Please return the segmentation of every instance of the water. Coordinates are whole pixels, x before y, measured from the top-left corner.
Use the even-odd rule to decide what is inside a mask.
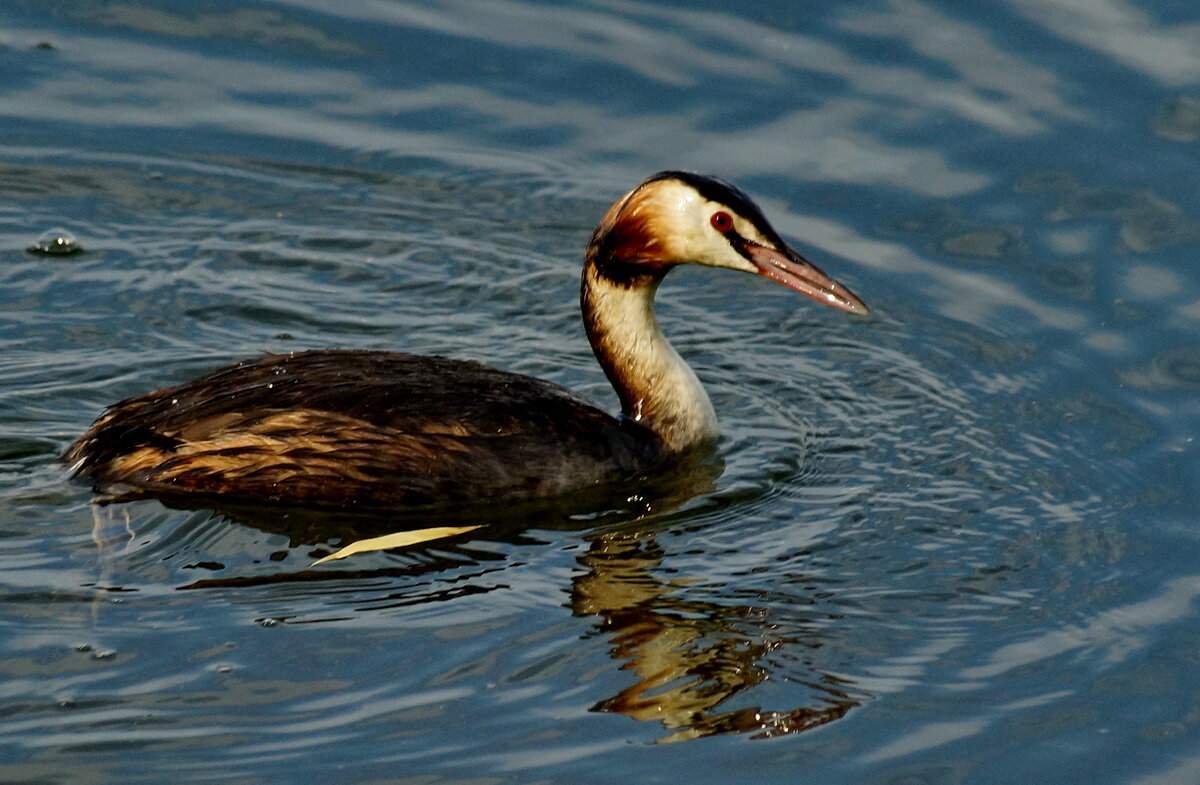
[[[1200,776],[1196,535],[1200,293],[1194,272],[1200,241],[1200,29],[1191,3],[1008,1],[980,7],[902,0],[825,4],[577,2],[248,2],[243,4],[38,2],[0,9],[0,346],[0,782],[424,782],[1194,783]],[[755,195],[781,232],[873,306],[868,320],[813,307],[782,287],[721,272],[677,271],[659,294],[664,327],[707,384],[722,419],[724,471],[580,514],[516,510],[471,535],[312,567],[313,560],[385,524],[325,515],[219,515],[144,502],[96,508],[87,487],[67,481],[54,456],[108,403],[261,352],[335,346],[447,354],[549,378],[612,404],[579,326],[575,302],[580,251],[606,204],[649,173],[674,166],[722,174]],[[26,251],[49,229],[70,232],[83,252],[42,256]]]

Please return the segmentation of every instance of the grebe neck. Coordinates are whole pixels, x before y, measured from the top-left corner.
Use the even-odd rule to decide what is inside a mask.
[[[595,355],[620,399],[623,415],[654,433],[671,453],[680,453],[718,437],[716,414],[710,400],[695,374],[663,336],[653,309],[655,293],[668,268],[647,272],[601,259],[598,265],[595,253],[589,253],[582,276],[581,305],[586,331]]]

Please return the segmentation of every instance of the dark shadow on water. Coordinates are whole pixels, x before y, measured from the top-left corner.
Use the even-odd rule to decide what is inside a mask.
[[[408,547],[375,547],[367,550],[411,553],[421,549],[416,545],[463,543],[471,540],[522,544],[534,542],[527,534],[530,530],[583,531],[673,512],[692,500],[712,493],[725,465],[719,457],[706,452],[676,462],[666,471],[618,486],[601,487],[554,499],[530,501],[487,500],[474,503],[402,509],[319,507],[231,501],[218,495],[165,493],[161,490],[109,489],[96,502],[97,543],[104,539],[98,529],[131,525],[122,510],[127,503],[154,500],[173,510],[208,511],[232,524],[288,538],[290,548],[316,560],[333,555],[352,544],[396,534],[436,528],[471,530],[460,536],[449,535]],[[182,585],[179,589],[209,588],[330,579],[352,575],[375,575],[378,570],[344,570],[353,560],[340,559],[310,570],[206,580]],[[470,555],[483,560],[503,558],[481,550]]]

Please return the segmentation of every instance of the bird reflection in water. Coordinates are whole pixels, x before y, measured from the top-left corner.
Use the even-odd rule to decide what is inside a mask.
[[[813,698],[814,705],[772,712],[753,707],[721,711],[723,704],[772,677],[764,658],[779,647],[802,644],[786,637],[775,637],[756,609],[748,606],[724,605],[687,597],[686,580],[663,581],[659,569],[665,553],[651,532],[635,531],[593,535],[588,551],[578,560],[588,571],[573,580],[571,606],[576,615],[599,617],[599,629],[612,640],[612,655],[637,676],[637,682],[592,707],[595,711],[620,713],[640,721],[658,721],[671,733],[659,741],[669,742],[725,733],[751,733],[756,737],[771,737],[808,730],[838,719],[859,704],[831,674],[815,675],[814,688],[823,695]]]

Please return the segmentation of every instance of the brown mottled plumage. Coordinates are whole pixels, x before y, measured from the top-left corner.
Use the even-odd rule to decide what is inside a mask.
[[[790,250],[744,193],[712,177],[665,171],[646,180],[607,211],[589,242],[582,280],[581,301],[585,326],[598,360],[620,397],[623,415],[616,419],[551,383],[469,362],[388,352],[311,351],[240,362],[181,385],[122,401],[110,407],[63,455],[74,472],[108,488],[124,486],[152,494],[213,496],[239,500],[347,506],[406,506],[491,499],[536,499],[631,480],[711,442],[716,436],[715,413],[697,378],[663,338],[652,310],[655,289],[672,266],[688,262],[758,273],[845,311],[867,312],[855,296]]]
[[[633,422],[622,424],[600,410],[578,401],[559,385],[469,362],[388,352],[312,351],[241,362],[187,383],[116,403],[63,456],[81,475],[163,493],[195,492],[269,501],[313,502],[340,505],[411,505],[506,496],[542,497],[630,476],[659,457],[655,447]],[[566,426],[547,430],[546,420]]]

